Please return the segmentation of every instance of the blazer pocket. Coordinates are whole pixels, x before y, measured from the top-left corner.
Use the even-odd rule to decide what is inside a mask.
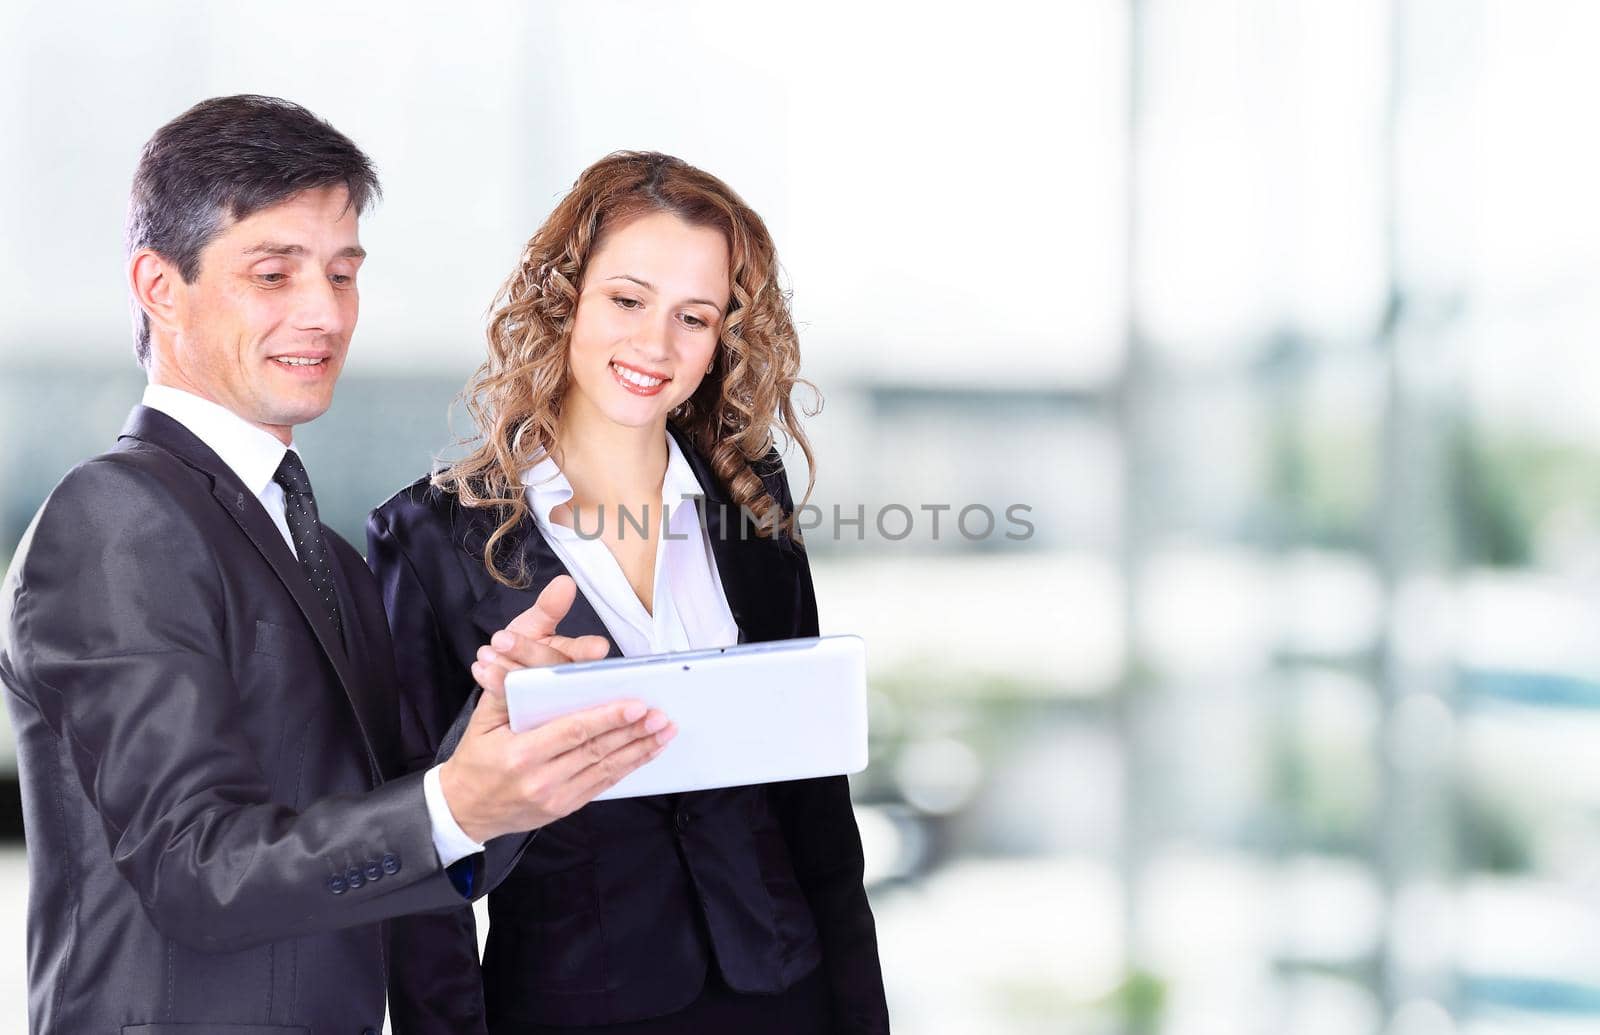
[[[120,1028],[122,1035],[279,1035],[311,1035],[311,1028],[304,1026],[287,1026],[240,1024],[198,1023],[154,1023],[152,1024],[124,1025]]]
[[[524,1000],[529,992],[603,992],[606,982],[596,863],[586,862],[569,869],[541,876],[530,882],[519,882],[512,901],[495,902],[491,895],[485,985],[493,1016],[496,1000],[514,1015],[529,1016]]]
[[[752,837],[758,863],[765,885],[775,895],[782,894],[798,898],[802,896],[787,842],[780,831],[773,829],[759,829],[754,831]]]
[[[755,823],[751,832],[752,845],[770,903],[772,923],[781,944],[785,963],[815,949],[818,943],[816,920],[794,868],[792,856],[786,838],[771,820]]]
[[[253,652],[282,658],[291,658],[303,655],[311,646],[306,634],[285,626],[258,619],[256,623],[255,639]]]
[[[567,869],[541,876],[535,884],[534,909],[521,915],[542,923],[557,923],[575,916],[595,917],[598,911],[597,864],[593,861],[581,863]]]

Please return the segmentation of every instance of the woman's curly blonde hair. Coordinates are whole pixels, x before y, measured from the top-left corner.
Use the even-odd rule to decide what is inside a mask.
[[[506,586],[526,586],[528,574],[517,565],[506,571],[499,548],[529,513],[520,476],[546,451],[554,451],[561,405],[569,385],[568,344],[586,265],[605,234],[638,216],[657,211],[671,212],[691,225],[719,229],[729,245],[731,292],[711,370],[691,397],[669,415],[728,488],[731,502],[753,513],[758,535],[777,534],[799,538],[753,467],[775,450],[774,430],[799,445],[813,473],[813,456],[790,397],[797,385],[816,388],[799,376],[799,346],[771,237],[762,219],[719,179],[672,156],[649,152],[616,152],[590,166],[526,246],[517,267],[496,296],[487,331],[488,355],[461,394],[476,431],[470,454],[438,471],[432,484],[457,496],[463,507],[494,508],[499,523],[482,548],[487,571]],[[816,482],[811,473],[802,506]]]

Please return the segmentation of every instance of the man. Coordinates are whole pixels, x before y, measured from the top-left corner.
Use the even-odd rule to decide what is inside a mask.
[[[503,676],[516,665],[600,657],[604,642],[555,636],[574,589],[559,585],[485,646],[472,670],[485,692],[453,756],[441,766],[402,777],[392,644],[377,588],[359,554],[318,521],[313,491],[291,433],[327,409],[357,319],[358,218],[379,189],[370,161],[348,139],[298,105],[247,95],[205,101],[158,131],[143,151],[133,186],[127,237],[138,355],[151,383],[113,450],[74,468],[48,498],[19,547],[2,599],[11,610],[0,668],[17,737],[29,851],[29,1017],[34,1035],[375,1033],[384,1020],[384,919],[453,905],[488,890],[518,838],[496,836],[537,827],[574,810],[661,750],[673,731],[661,715],[625,701],[517,736],[507,728]]]

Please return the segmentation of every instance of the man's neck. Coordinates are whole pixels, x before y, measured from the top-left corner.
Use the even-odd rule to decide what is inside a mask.
[[[161,364],[153,355],[147,377],[148,383],[179,391],[214,404],[228,410],[240,419],[272,435],[286,446],[293,445],[293,426],[266,424],[253,420],[186,377],[178,370]]]

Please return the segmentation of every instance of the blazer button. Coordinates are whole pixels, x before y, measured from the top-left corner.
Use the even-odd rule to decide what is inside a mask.
[[[367,1027],[362,1030],[362,1035],[379,1035],[378,1031],[371,1027]]]
[[[384,873],[391,875],[398,873],[401,867],[400,857],[394,853],[386,853],[382,856],[381,863],[381,867]]]
[[[359,889],[365,883],[365,879],[360,868],[353,866],[345,872],[345,881],[348,887],[352,889]]]
[[[690,821],[690,815],[685,811],[680,811],[676,814],[675,821],[676,829],[681,832],[685,831],[689,825]]]
[[[374,859],[369,859],[365,866],[364,873],[365,879],[369,882],[374,882],[380,879],[383,875],[383,871],[378,861]]]
[[[344,879],[341,875],[335,874],[328,880],[327,885],[331,893],[335,895],[341,895],[346,889],[346,883]]]

